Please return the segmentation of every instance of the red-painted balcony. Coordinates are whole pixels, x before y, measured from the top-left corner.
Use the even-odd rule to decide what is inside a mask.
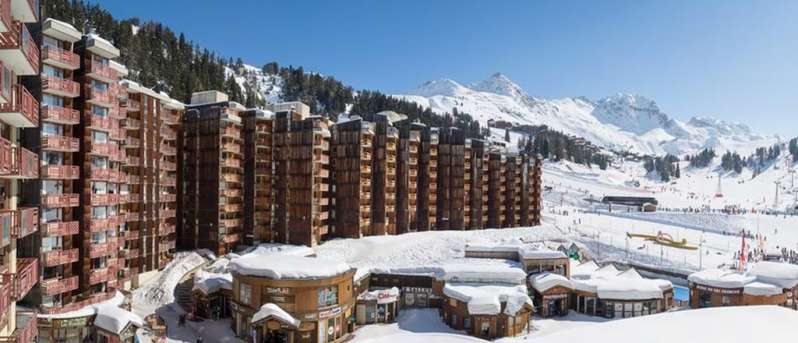
[[[89,154],[96,155],[101,155],[111,157],[118,155],[120,152],[118,145],[111,143],[101,143],[92,141],[92,142],[87,143],[87,147],[86,149]]]
[[[141,177],[138,175],[132,175],[132,174],[127,176],[127,183],[129,184],[136,185],[141,184]]]
[[[39,177],[39,160],[38,155],[24,148],[18,147],[13,147],[11,151],[12,152],[11,161],[11,173],[7,177],[23,179],[34,179]],[[5,153],[4,151],[0,153],[1,154]],[[0,150],[2,150],[1,146]]]
[[[240,129],[234,126],[227,126],[222,132],[223,136],[231,138],[239,139],[241,138],[241,134]]]
[[[6,103],[0,104],[0,119],[10,125],[17,127],[24,128],[37,127],[39,124],[39,103],[30,93],[25,87],[20,84],[12,85],[11,93],[7,95]]]
[[[79,124],[80,120],[80,116],[79,111],[73,109],[55,106],[43,105],[41,109],[41,118],[43,121],[67,125],[75,125]]]
[[[43,195],[42,200],[42,205],[48,209],[57,208],[61,208],[76,207],[80,205],[80,195],[76,193],[71,193],[67,194],[49,194]]]
[[[78,221],[68,221],[64,222],[51,222],[42,224],[42,234],[45,236],[65,236],[74,235],[79,233],[80,226]]]
[[[141,220],[140,213],[140,212],[130,210],[126,215],[126,221],[129,222],[137,222]]]
[[[118,128],[120,129],[110,131],[109,133],[109,137],[111,140],[118,141],[122,141],[123,144],[127,137],[127,131],[123,128]]]
[[[108,156],[111,161],[114,162],[118,162],[123,163],[127,161],[127,155],[125,150],[124,149],[120,149],[115,153]]]
[[[161,137],[164,139],[168,140],[172,140],[176,139],[176,131],[173,129],[166,127],[162,127],[161,130]]]
[[[89,103],[96,105],[110,108],[116,104],[117,99],[115,95],[110,91],[106,91],[98,90],[87,85],[87,99]]]
[[[88,179],[92,181],[110,181],[113,177],[115,170],[106,168],[101,168],[93,166],[90,166],[88,172]]]
[[[116,269],[112,268],[106,268],[102,269],[96,269],[92,271],[89,277],[89,284],[93,285],[98,283],[107,282],[116,279],[117,275]]]
[[[37,314],[35,311],[27,310],[23,310],[18,308],[16,314],[16,329],[12,332],[10,336],[0,336],[0,342],[5,343],[34,343],[38,342],[37,338],[38,334],[37,319]]]
[[[177,151],[175,147],[171,146],[162,146],[160,150],[161,150],[161,153],[168,156],[172,156],[176,155]]]
[[[118,76],[116,71],[108,65],[105,65],[92,61],[88,63],[87,70],[87,76],[91,77],[98,80],[109,83],[113,83],[118,80]]]
[[[78,152],[80,149],[80,142],[78,138],[61,136],[55,135],[44,135],[41,140],[42,149],[47,151],[70,152]]]
[[[38,263],[38,259],[34,258],[17,258],[17,271],[14,279],[15,289],[14,295],[15,299],[22,299],[38,281],[38,272],[39,268]]]
[[[87,127],[96,130],[108,131],[117,130],[120,128],[118,120],[108,117],[104,117],[90,114],[86,114],[85,117]]]
[[[176,210],[172,209],[166,209],[164,210],[160,210],[159,214],[160,216],[160,218],[174,218],[176,215]]]
[[[159,194],[159,201],[168,203],[169,202],[175,202],[176,200],[176,194]]]
[[[10,68],[18,75],[35,75],[39,73],[39,64],[40,54],[38,46],[32,38],[26,26],[20,22],[14,21],[11,26],[11,30],[0,34],[0,57],[6,64]]]
[[[119,198],[118,194],[90,194],[88,198],[89,198],[89,206],[104,206],[117,205],[119,202]]]
[[[140,146],[141,144],[140,139],[133,137],[126,137],[125,143],[125,147],[128,148],[136,148]]]
[[[168,125],[178,124],[179,122],[179,118],[177,114],[176,113],[172,113],[162,112],[161,117],[162,120]]]
[[[160,184],[164,186],[176,186],[176,178],[174,177],[163,177],[161,178],[160,179]]]
[[[140,161],[139,157],[135,156],[128,156],[125,162],[125,165],[128,166],[138,166],[140,163]]]
[[[68,50],[50,46],[45,46],[42,51],[42,59],[44,63],[68,70],[76,70],[80,68],[80,60],[78,55]]]
[[[141,125],[139,120],[138,119],[130,118],[126,118],[123,122],[123,126],[128,130],[137,130],[141,128]]]
[[[118,200],[120,204],[124,204],[129,203],[135,201],[132,199],[136,199],[133,194],[119,194],[119,200]]]
[[[138,100],[128,99],[127,101],[123,103],[123,104],[129,112],[136,112],[140,110],[141,108],[141,104]]]
[[[102,293],[95,294],[88,298],[78,301],[72,302],[68,304],[63,306],[51,307],[42,306],[41,309],[43,313],[53,314],[54,313],[62,313],[74,311],[78,310],[87,306],[95,304],[106,301],[114,297],[116,293],[111,291]]]
[[[108,113],[109,117],[114,118],[112,119],[122,120],[127,118],[127,110],[124,108],[119,107],[117,103],[113,107],[109,108],[109,112]]]
[[[174,223],[173,223],[163,222],[165,223],[161,223],[161,226],[160,231],[161,235],[168,235],[176,232],[176,227]]]
[[[42,90],[44,93],[51,94],[58,96],[73,98],[80,96],[80,91],[79,84],[73,81],[57,77],[51,76],[42,76]]]
[[[40,174],[43,179],[56,180],[74,180],[80,178],[80,167],[71,165],[47,165],[41,167],[41,170]]]
[[[124,171],[118,170],[113,170],[111,173],[110,182],[121,183],[127,183],[128,179],[127,175]]]
[[[54,278],[41,281],[41,287],[44,294],[50,296],[63,293],[69,292],[78,288],[79,280],[79,276],[73,276],[66,278]]]
[[[77,262],[79,258],[79,249],[70,249],[68,250],[53,250],[42,253],[41,261],[42,265],[46,267],[50,267],[72,263]]]
[[[20,239],[25,237],[37,231],[39,223],[39,211],[38,207],[21,207],[14,211],[13,229],[12,234],[15,238]]]
[[[167,161],[161,161],[160,164],[161,169],[167,171],[176,171],[177,167],[175,162]]]
[[[104,231],[111,230],[126,222],[126,216],[121,215],[100,219],[90,219],[89,226],[89,230],[92,232]]]
[[[141,255],[140,250],[138,249],[130,249],[127,251],[126,258],[130,259],[140,257]]]
[[[171,250],[175,248],[175,242],[173,241],[168,241],[170,242],[160,243],[159,244],[159,250],[162,251],[166,251]]]
[[[91,258],[95,258],[103,256],[107,256],[111,255],[115,256],[118,252],[118,246],[115,240],[111,241],[104,243],[92,243],[89,249],[89,254]]]
[[[126,240],[135,240],[139,238],[140,236],[140,231],[138,230],[129,230],[131,231],[126,231],[123,233]]]

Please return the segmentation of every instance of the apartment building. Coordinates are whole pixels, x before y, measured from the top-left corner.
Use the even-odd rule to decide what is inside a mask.
[[[464,218],[463,220],[465,229],[484,229],[487,219],[487,174],[483,172],[484,165],[486,165],[485,144],[483,140],[477,140],[467,139],[464,144]]]
[[[387,115],[383,113],[379,113],[372,116],[374,132],[372,167],[372,182],[371,225],[370,234],[375,235],[396,234],[396,228],[396,167],[398,131],[392,125]]]
[[[40,144],[32,139],[26,139],[23,132],[28,129],[37,131],[39,126],[39,103],[29,90],[32,85],[36,85],[40,68],[40,51],[30,34],[27,25],[38,21],[38,7],[26,1],[16,1],[4,0],[0,2],[0,85],[0,232],[0,341],[34,342],[36,334],[36,313],[18,306],[16,302],[26,297],[38,281],[40,269],[36,252],[27,247],[35,245],[39,222],[38,197],[22,191],[23,186],[39,177],[39,155],[33,151]]]
[[[416,231],[417,221],[416,212],[417,204],[418,166],[420,138],[420,131],[413,131],[406,129],[400,131],[397,154],[396,203],[397,222],[396,229],[396,233],[399,234]]]
[[[243,167],[244,171],[243,180],[244,213],[243,224],[245,235],[245,243],[250,244],[257,242],[270,242],[274,240],[272,225],[272,204],[274,200],[272,196],[273,170],[273,142],[274,116],[272,112],[261,110],[248,110],[242,113],[243,129]]]
[[[239,104],[228,100],[227,95],[214,91],[194,93],[190,104],[186,106],[186,112],[182,119],[181,148],[182,152],[181,181],[181,195],[180,200],[182,233],[180,245],[184,249],[206,248],[218,254],[232,252],[236,246],[242,244],[244,236],[243,217],[242,121],[240,115],[244,108]]]
[[[429,128],[420,124],[415,123],[411,126],[411,130],[418,131],[420,138],[420,142],[419,165],[418,169],[419,177],[416,216],[417,214],[417,231],[423,231],[434,230],[437,226],[437,195],[438,189],[437,185],[438,167],[438,137],[437,128]]]
[[[373,165],[374,153],[375,125],[358,117],[354,117],[345,122],[340,122],[334,126],[332,138],[332,164],[334,172],[333,184],[335,188],[335,215],[333,228],[336,237],[357,238],[374,234],[371,220],[372,214],[374,197],[372,180],[374,176]]]
[[[119,276],[126,282],[131,282],[131,286],[137,285],[137,274],[158,270],[166,265],[175,248],[176,192],[177,178],[176,144],[177,132],[176,128],[183,105],[179,102],[170,98],[166,94],[157,92],[129,80],[122,80],[121,84],[123,89],[122,105],[128,114],[121,124],[127,135],[124,143],[126,158],[123,168],[128,180],[120,192],[128,201],[123,206],[127,224],[124,233],[124,255],[129,272]]]
[[[461,230],[465,228],[464,221],[464,203],[465,199],[464,188],[465,167],[464,160],[465,136],[461,130],[454,128],[444,128],[439,130],[437,192],[436,230]]]

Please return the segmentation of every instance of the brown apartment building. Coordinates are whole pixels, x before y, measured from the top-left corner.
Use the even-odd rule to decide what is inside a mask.
[[[2,0],[0,4],[0,82],[0,341],[33,342],[36,334],[35,313],[18,306],[14,303],[28,296],[39,278],[38,252],[30,248],[37,243],[39,216],[38,208],[39,198],[35,192],[23,192],[27,185],[37,186],[39,154],[37,154],[39,142],[25,135],[26,131],[39,132],[39,103],[28,89],[37,84],[40,70],[40,49],[32,39],[27,24],[38,22],[38,8],[29,2],[17,2],[12,8],[10,0]]]
[[[461,230],[465,228],[464,221],[464,203],[465,199],[464,186],[465,167],[464,162],[465,136],[461,130],[454,128],[444,128],[439,130],[437,190],[436,219],[437,223],[436,230]]]
[[[420,132],[418,131],[405,129],[400,131],[397,154],[397,170],[396,199],[397,227],[396,232],[399,234],[416,231],[417,223],[416,210],[417,206],[418,166],[420,143]]]
[[[186,106],[186,111],[182,119],[181,136],[181,163],[180,172],[181,186],[179,202],[182,217],[180,221],[181,231],[180,244],[183,249],[206,248],[220,255],[233,251],[236,246],[243,243],[244,234],[243,223],[244,212],[243,208],[242,123],[240,114],[244,107],[229,100],[225,94],[214,91],[193,93],[191,104]]]
[[[356,116],[345,122],[340,122],[334,126],[332,140],[332,165],[334,169],[335,205],[334,234],[340,237],[357,238],[374,234],[371,219],[374,199],[372,194],[374,171],[373,167],[374,151],[375,125]]]
[[[244,159],[243,164],[244,172],[243,177],[244,221],[243,226],[245,234],[245,243],[250,244],[257,242],[270,242],[274,240],[272,226],[272,204],[274,200],[272,196],[273,170],[273,138],[274,120],[272,112],[260,110],[248,110],[242,113],[243,129],[243,153]]]

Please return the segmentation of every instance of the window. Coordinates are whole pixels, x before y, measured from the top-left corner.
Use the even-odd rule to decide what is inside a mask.
[[[62,97],[56,96],[49,94],[43,94],[42,97],[42,104],[47,106],[58,107],[64,107],[64,100]]]
[[[91,184],[92,194],[107,194],[107,183],[105,182],[92,182]]]
[[[318,301],[319,307],[323,307],[336,305],[338,302],[338,286],[329,286],[331,287],[326,287],[318,289]]]
[[[94,81],[93,79],[91,84],[94,91],[103,92],[107,92],[109,87],[108,83],[103,82],[95,80]]]
[[[2,92],[5,97],[10,100],[11,89],[13,82],[13,75],[10,69],[4,66],[3,65],[2,72]]]
[[[731,302],[729,296],[725,295],[724,294],[721,298],[721,305],[724,306],[729,306]]]
[[[44,63],[42,70],[42,76],[48,76],[60,78],[64,79],[64,73],[62,69],[58,68],[45,64]]]
[[[100,143],[107,143],[108,141],[108,134],[107,132],[99,131],[92,131],[92,134],[93,142]]]
[[[44,151],[42,160],[44,165],[62,165],[63,163],[64,158],[63,157],[63,153],[60,152]]]
[[[92,156],[91,163],[92,161],[92,168],[98,168],[103,169],[108,168],[108,157]]]
[[[42,238],[42,246],[41,250],[44,252],[54,250],[58,250],[62,249],[62,241],[63,237],[59,236],[47,236]]]
[[[42,46],[44,47],[48,47],[60,49],[61,47],[60,41],[52,37],[46,36],[42,36]]]
[[[471,320],[470,316],[466,316],[463,323],[464,329],[469,330],[471,329]]]
[[[250,304],[251,302],[251,286],[247,284],[241,283],[239,289],[239,297],[241,302],[245,304]]]
[[[43,135],[47,136],[52,135],[56,135],[63,136],[64,127],[61,125],[45,122],[42,125],[42,129]]]
[[[108,108],[103,107],[94,105],[92,107],[92,114],[103,117],[106,117],[108,114]]]
[[[91,240],[92,244],[98,244],[105,243],[106,241],[106,234],[103,230],[99,232],[92,232],[91,235]]]
[[[63,189],[63,181],[57,180],[42,180],[42,194],[61,194]]]

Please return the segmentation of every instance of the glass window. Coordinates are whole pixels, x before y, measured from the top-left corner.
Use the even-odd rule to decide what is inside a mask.
[[[3,65],[2,72],[3,70],[2,77],[2,90],[3,94],[6,98],[10,98],[11,93],[11,89],[13,82],[13,77],[14,77],[10,69],[4,66]]]
[[[42,104],[47,106],[60,107],[64,107],[64,99],[61,97],[50,94],[43,94],[42,97]]]
[[[92,137],[94,142],[99,143],[107,143],[108,141],[108,134],[107,132],[99,131],[92,131]]]
[[[91,236],[91,240],[93,244],[97,244],[106,242],[106,233],[103,231],[99,232],[92,232]]]
[[[318,291],[318,301],[319,307],[332,306],[338,304],[338,286],[330,286],[328,287],[320,288]]]
[[[46,236],[42,238],[42,251],[47,252],[47,251],[58,250],[62,249],[63,240],[62,242],[63,237],[59,236]]]
[[[63,188],[63,182],[59,180],[42,180],[42,194],[62,194]]]
[[[97,207],[92,207],[92,218],[95,219],[103,219],[107,218],[107,214],[106,207],[102,206],[95,206]]]
[[[60,221],[62,216],[61,215],[61,209],[57,208],[53,208],[55,209],[43,209],[41,213],[42,221],[46,223]]]
[[[92,55],[93,63],[95,63],[101,65],[106,66],[109,64],[109,60],[106,58],[99,55]]]
[[[43,76],[48,76],[60,78],[64,79],[64,72],[62,69],[51,66],[47,64],[43,64],[42,73]]]
[[[103,117],[106,117],[108,114],[108,108],[103,107],[94,105],[92,107],[92,114]]]
[[[97,91],[104,92],[108,91],[108,87],[109,87],[108,83],[96,80],[92,80],[92,83],[91,83],[93,90]]]
[[[91,184],[92,190],[92,194],[107,194],[107,189],[108,184],[105,182],[92,182]]]
[[[42,161],[44,165],[62,165],[64,160],[64,155],[62,152],[44,151]]]
[[[42,46],[45,47],[49,47],[61,49],[61,42],[58,40],[52,37],[43,35],[42,38]]]
[[[240,297],[240,301],[245,304],[250,304],[251,302],[251,286],[247,284],[241,282],[239,291]]]
[[[107,264],[106,257],[100,257],[91,260],[92,266],[93,269],[104,268],[105,268]]]
[[[92,156],[91,163],[92,161],[92,167],[94,168],[98,168],[103,169],[108,168],[108,158],[106,157],[96,156]]]
[[[45,136],[50,135],[54,135],[63,136],[64,132],[64,128],[62,125],[46,122],[44,122],[42,126],[42,131]]]

